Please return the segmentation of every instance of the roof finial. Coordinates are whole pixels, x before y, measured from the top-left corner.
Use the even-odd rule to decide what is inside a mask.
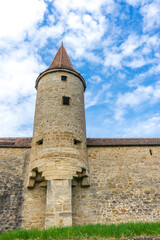
[[[63,46],[63,40],[61,43],[61,46]]]

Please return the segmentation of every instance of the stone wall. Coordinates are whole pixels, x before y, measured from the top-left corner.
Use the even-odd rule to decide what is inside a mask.
[[[106,223],[116,223],[132,221],[159,221],[160,217],[160,180],[159,176],[160,170],[160,147],[129,147],[88,147],[88,156],[91,181],[91,186],[88,188],[82,188],[79,186],[73,188],[73,224]]]
[[[20,228],[22,223],[22,205],[24,200],[23,197],[23,186],[25,173],[26,165],[28,161],[28,150],[25,148],[0,148],[0,232],[1,232],[18,228]]]
[[[41,183],[36,183],[33,189],[29,189],[26,187],[24,188],[24,192],[23,197],[24,195],[24,200],[22,212],[23,220],[22,224],[22,228],[29,229],[33,228],[37,228],[41,229],[44,228],[45,224],[46,203],[46,187],[41,187]]]
[[[132,221],[159,221],[160,217],[160,180],[159,176],[160,168],[160,146],[140,146],[129,146],[117,147],[110,146],[100,147],[90,146],[88,149],[88,156],[91,182],[91,186],[87,188],[82,188],[80,181],[77,186],[72,188],[72,205],[73,225],[77,224],[102,223],[116,223]],[[0,232],[18,228],[45,228],[46,204],[46,188],[44,182],[36,182],[34,189],[27,189],[24,183],[28,172],[27,168],[29,149],[23,148],[0,148]]]

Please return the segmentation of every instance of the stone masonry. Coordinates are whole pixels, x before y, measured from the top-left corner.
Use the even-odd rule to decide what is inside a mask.
[[[27,187],[31,190],[26,191],[25,200],[26,204],[27,204],[33,189],[37,181],[47,182],[46,188],[47,188],[46,204],[45,225],[46,228],[53,226],[65,226],[72,225],[72,187],[71,180],[74,178],[78,178],[81,173],[81,175],[88,174],[89,179],[86,137],[85,117],[84,104],[84,98],[85,82],[82,76],[73,68],[68,56],[62,44],[61,45],[50,67],[38,76],[36,83],[37,93],[36,108],[34,122],[34,126],[28,174],[28,180]],[[38,174],[41,180],[37,180]],[[64,97],[67,102],[69,103],[64,103]]]
[[[134,221],[159,221],[160,215],[160,183],[159,179],[160,165],[159,159],[160,151],[160,141],[152,139],[148,139],[147,145],[144,144],[142,139],[134,139],[134,145],[138,144],[142,146],[125,145],[131,141],[126,138],[124,147],[115,144],[124,144],[123,140],[119,139],[114,142],[112,138],[106,140],[113,144],[109,146],[98,146],[103,140],[96,140],[97,147],[94,140],[88,138],[88,155],[90,174],[90,179],[91,183],[90,187],[83,187],[80,179],[75,183],[72,179],[72,214],[70,210],[70,205],[64,204],[63,199],[64,196],[60,197],[60,193],[63,193],[62,186],[55,188],[60,190],[59,197],[56,211],[49,209],[49,204],[47,207],[47,188],[44,180],[43,183],[38,176],[34,188],[28,189],[23,186],[25,176],[27,177],[26,163],[28,162],[27,158],[30,148],[0,148],[1,184],[1,225],[1,231],[4,231],[21,227],[26,228],[45,228],[46,215],[51,216],[57,213],[61,216],[66,213],[68,217],[72,215],[72,225],[78,224],[115,223]],[[50,202],[55,201],[50,187]],[[59,221],[59,225],[63,226],[63,221]],[[71,192],[70,190],[66,192],[70,197]],[[54,204],[50,206],[54,209]]]
[[[160,138],[154,139],[105,139],[86,139],[85,113],[84,102],[84,93],[86,86],[85,81],[81,75],[73,68],[65,48],[61,45],[49,68],[40,74],[36,81],[37,96],[34,123],[33,138],[0,138],[0,232],[18,228],[24,228],[28,229],[35,228],[48,228],[54,226],[61,226],[102,223],[104,224],[134,221],[160,221]]]
[[[0,148],[0,232],[11,230],[16,228],[20,228],[22,223],[22,207],[24,199],[23,197],[24,183],[24,177],[26,169],[26,165],[28,162],[28,151],[24,148]]]
[[[79,186],[73,188],[73,224],[78,224],[101,223],[105,224],[112,223],[116,223],[132,221],[134,222],[139,221],[159,221],[160,217],[160,157],[160,147],[136,146],[123,147],[117,146],[94,147],[90,146],[88,149],[88,155],[91,183],[91,187],[83,189]]]

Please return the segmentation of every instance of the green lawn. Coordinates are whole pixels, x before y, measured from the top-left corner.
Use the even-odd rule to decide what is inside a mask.
[[[93,225],[75,226],[71,227],[57,228],[51,228],[47,230],[37,230],[39,229],[31,230],[20,230],[10,231],[6,233],[1,234],[0,236],[0,240],[26,239],[46,240],[59,239],[91,239],[110,238],[114,238],[118,239],[123,238],[128,238],[144,236],[160,236],[160,222],[150,223],[144,223],[141,222],[137,223],[130,223],[115,225],[116,224],[104,225],[99,225],[101,224]]]

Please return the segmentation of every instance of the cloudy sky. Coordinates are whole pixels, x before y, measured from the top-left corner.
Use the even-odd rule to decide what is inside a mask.
[[[34,87],[35,81],[39,73],[46,69],[50,64],[61,43],[62,39],[74,67],[80,72],[85,79],[87,84],[87,89],[85,94],[87,137],[160,137],[160,0],[53,0],[6,0],[0,2],[0,137],[23,137],[32,136],[36,91]]]

